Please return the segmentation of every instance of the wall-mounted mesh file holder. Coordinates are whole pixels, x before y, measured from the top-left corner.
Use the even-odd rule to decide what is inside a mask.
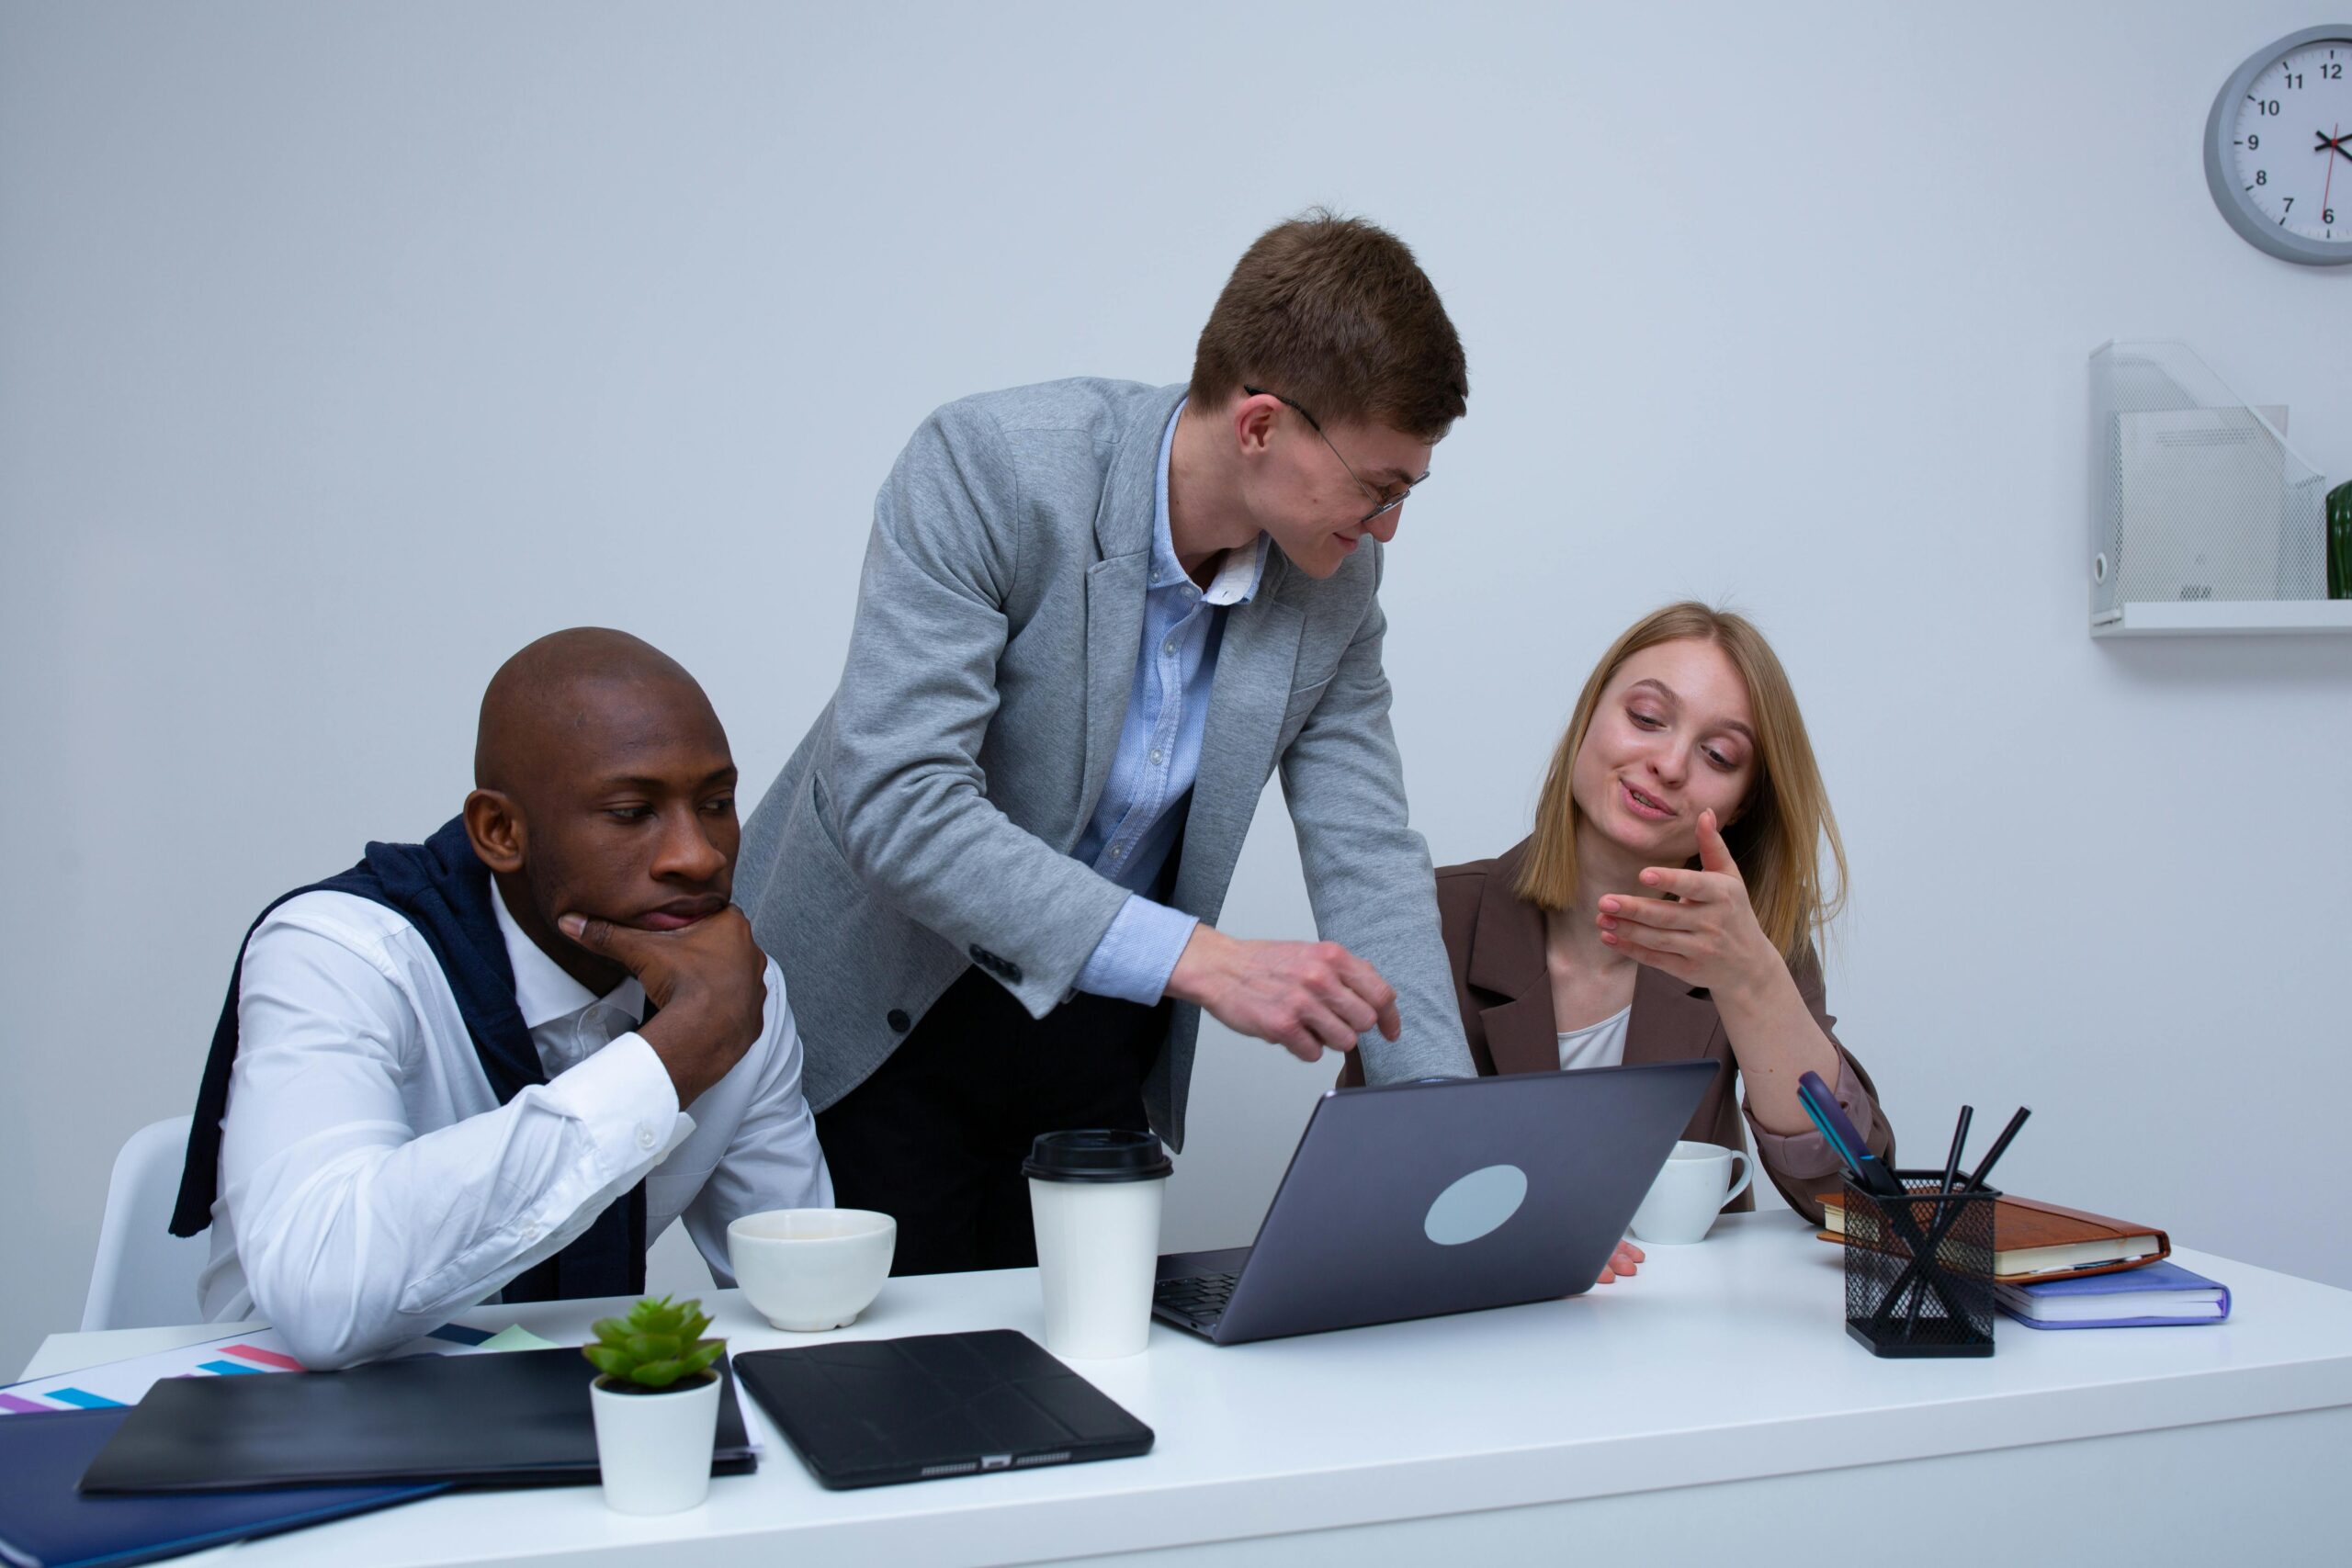
[[[2245,404],[2187,345],[2177,343],[2110,341],[2090,355],[2095,487],[2088,543],[2092,635],[2352,629],[2352,602],[2328,602],[2324,576],[2324,478],[2285,438],[2283,412]]]

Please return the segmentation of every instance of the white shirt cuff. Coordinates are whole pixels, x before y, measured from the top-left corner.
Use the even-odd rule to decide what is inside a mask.
[[[550,1081],[547,1092],[550,1102],[587,1129],[608,1186],[626,1174],[640,1173],[657,1164],[691,1131],[692,1123],[682,1111],[668,1070],[641,1034],[627,1032]]]

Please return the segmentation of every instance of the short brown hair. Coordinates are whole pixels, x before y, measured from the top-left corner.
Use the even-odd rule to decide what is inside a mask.
[[[1192,401],[1205,406],[1222,402],[1246,384],[1278,392],[1303,404],[1322,423],[1376,422],[1428,442],[1441,438],[1466,407],[1466,365],[1459,339],[1433,287],[1403,242],[1374,224],[1317,209],[1268,230],[1241,256],[1200,334],[1190,389]]]
[[[1759,767],[1735,820],[1723,829],[1725,845],[1739,867],[1758,924],[1778,951],[1793,962],[1842,907],[1848,865],[1827,795],[1791,682],[1771,647],[1754,625],[1736,614],[1688,601],[1663,606],[1630,626],[1603,655],[1580,693],[1567,729],[1555,750],[1538,805],[1533,836],[1515,889],[1520,897],[1553,911],[1566,909],[1575,900],[1577,874],[1575,839],[1580,815],[1570,787],[1574,765],[1608,683],[1632,655],[1661,643],[1691,638],[1724,650],[1743,679],[1755,723]],[[1835,890],[1825,888],[1819,853],[1825,843],[1838,873]]]

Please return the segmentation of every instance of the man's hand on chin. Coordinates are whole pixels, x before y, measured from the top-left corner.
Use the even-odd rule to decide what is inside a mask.
[[[725,1076],[758,1040],[764,1026],[766,958],[741,910],[730,904],[705,915],[673,907],[650,912],[651,923],[670,929],[654,929],[573,913],[563,914],[557,923],[564,934],[589,951],[622,964],[639,982],[659,1013],[639,1031],[670,1073],[682,1109]]]

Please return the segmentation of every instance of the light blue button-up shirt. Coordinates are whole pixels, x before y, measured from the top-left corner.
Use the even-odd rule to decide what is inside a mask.
[[[1082,969],[1076,983],[1080,990],[1154,1006],[1159,1000],[1198,919],[1143,896],[1157,883],[1181,831],[1187,797],[1197,773],[1226,608],[1252,600],[1261,579],[1267,541],[1262,534],[1252,547],[1228,550],[1206,590],[1194,583],[1173,552],[1169,507],[1169,470],[1181,404],[1165,430],[1158,459],[1153,539],[1142,637],[1119,741],[1097,809],[1072,854],[1131,895]]]

